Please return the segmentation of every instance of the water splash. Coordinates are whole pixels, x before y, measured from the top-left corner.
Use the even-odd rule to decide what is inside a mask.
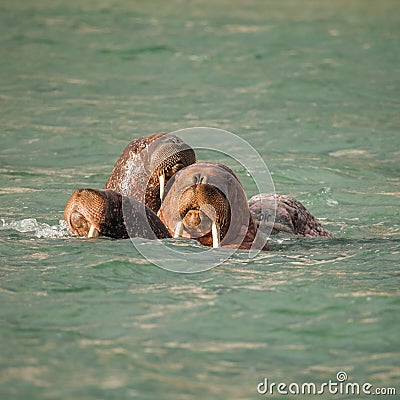
[[[65,238],[73,236],[72,235],[65,220],[59,220],[59,224],[55,225],[51,225],[44,223],[40,223],[34,218],[29,218],[21,220],[13,221],[8,223],[3,219],[1,219],[2,224],[0,226],[0,230],[15,230],[22,233],[30,232],[34,232],[34,235],[38,238]]]
[[[333,207],[337,206],[340,203],[332,197],[332,191],[330,187],[323,187],[317,192],[309,193],[304,203],[309,206],[314,205],[314,202],[323,202],[328,205],[328,206]]]

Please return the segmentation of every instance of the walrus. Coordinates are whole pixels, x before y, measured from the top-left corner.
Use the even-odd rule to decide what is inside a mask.
[[[181,139],[175,135],[160,133],[134,139],[125,148],[116,162],[105,186],[105,189],[111,189],[125,196],[136,199],[138,201],[143,203],[156,213],[159,210],[164,193],[165,186],[173,175],[181,169],[196,162],[196,157],[193,149]]]
[[[284,232],[299,236],[310,237],[321,237],[332,238],[333,236],[329,231],[324,228],[315,216],[311,214],[309,210],[299,201],[295,198],[283,195],[262,193],[254,196],[248,201],[249,208],[253,216],[255,222],[258,228],[262,226],[273,234]]]
[[[68,224],[72,232],[80,236],[90,237],[105,236],[117,239],[122,239],[130,237],[139,237],[151,239],[157,239],[170,238],[171,236],[165,226],[151,209],[134,199],[126,197],[115,191],[108,189],[103,190],[89,189],[78,189],[71,196],[67,203],[64,213],[64,218]]]
[[[268,249],[264,235],[257,235],[257,228],[249,209],[246,196],[241,183],[231,169],[224,165],[208,162],[198,162],[179,171],[173,176],[166,190],[166,194],[158,214],[159,218],[165,225],[172,236],[176,237],[183,237],[195,239],[205,246],[220,247],[233,247],[241,249]]]

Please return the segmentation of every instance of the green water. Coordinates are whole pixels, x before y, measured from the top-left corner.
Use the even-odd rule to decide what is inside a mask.
[[[399,245],[400,73],[400,4],[397,0],[361,1],[210,1],[4,1],[0,1],[0,111],[1,115],[0,296],[0,398],[5,399],[217,399],[291,398],[287,395],[263,396],[257,393],[257,384],[266,378],[274,382],[326,382],[345,370],[351,382],[369,382],[375,387],[396,387],[399,395]],[[337,236],[332,240],[312,240],[282,236],[271,240],[272,250],[249,261],[245,252],[239,252],[222,265],[204,273],[189,275],[167,272],[148,263],[128,240],[85,240],[72,237],[59,221],[69,195],[78,187],[103,187],[117,157],[129,140],[142,135],[196,126],[210,126],[234,132],[255,147],[269,166],[277,192],[296,196]],[[252,190],[246,171],[234,166],[250,196]],[[368,396],[336,396],[326,393],[318,398],[372,398]],[[217,157],[203,152],[201,159]]]

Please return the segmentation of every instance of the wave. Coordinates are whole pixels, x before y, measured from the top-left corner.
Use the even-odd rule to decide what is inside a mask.
[[[44,223],[39,222],[34,218],[28,218],[26,219],[7,222],[3,219],[1,219],[2,224],[0,226],[0,230],[14,230],[22,233],[33,232],[37,238],[67,238],[73,236],[68,227],[67,223],[63,220],[59,220],[59,224],[55,225],[51,225]]]

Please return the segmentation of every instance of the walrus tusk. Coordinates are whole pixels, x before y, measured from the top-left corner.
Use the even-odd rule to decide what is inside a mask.
[[[94,237],[98,237],[99,236],[99,232],[98,231],[93,224],[92,226],[91,224],[89,232],[87,237],[90,238]]]
[[[164,195],[165,181],[165,173],[163,172],[159,175],[160,191],[160,199],[162,200]]]
[[[213,244],[213,248],[219,248],[220,246],[220,229],[218,224],[214,221],[212,223],[212,232]]]
[[[178,222],[176,225],[174,234],[174,238],[178,238],[182,236],[183,230],[183,224],[182,222]]]

